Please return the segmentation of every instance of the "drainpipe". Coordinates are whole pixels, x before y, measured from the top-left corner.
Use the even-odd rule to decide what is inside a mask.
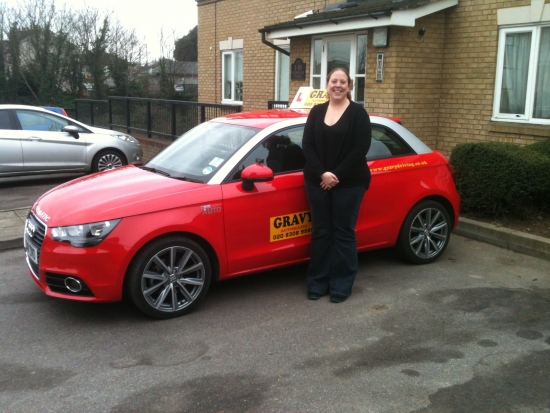
[[[272,48],[287,56],[290,56],[290,52],[266,40],[266,36],[265,31],[259,30],[262,34],[262,43],[263,43]]]

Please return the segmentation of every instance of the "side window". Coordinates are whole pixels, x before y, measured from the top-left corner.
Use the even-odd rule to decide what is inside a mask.
[[[261,163],[272,169],[275,174],[302,170],[306,161],[301,146],[304,126],[300,125],[299,127],[283,130],[267,137],[242,160],[230,176],[234,179],[240,179],[241,170],[255,163]]]
[[[43,131],[53,131],[58,132],[62,130],[65,126],[69,125],[69,122],[63,119],[50,115],[38,112],[21,110],[17,110],[16,114],[22,129],[24,130]]]
[[[370,148],[367,155],[367,160],[372,160],[388,158],[407,155],[414,153],[409,147],[396,133],[389,129],[378,125],[372,125],[372,139]]]
[[[6,110],[1,110],[0,113],[0,129],[8,130],[6,129],[12,129],[11,123],[10,121],[9,112]]]

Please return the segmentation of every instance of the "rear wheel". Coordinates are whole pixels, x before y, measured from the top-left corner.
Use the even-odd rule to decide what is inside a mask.
[[[211,264],[208,256],[202,247],[194,241],[186,237],[180,236],[169,236],[153,241],[138,252],[128,271],[126,289],[128,296],[141,311],[155,318],[171,318],[180,316],[193,310],[207,293],[211,278]]]
[[[443,253],[449,242],[451,229],[451,223],[449,214],[445,207],[437,201],[429,200],[425,200],[420,202],[411,209],[406,218],[401,229],[396,246],[403,258],[412,263],[417,264],[423,264],[435,261]]]

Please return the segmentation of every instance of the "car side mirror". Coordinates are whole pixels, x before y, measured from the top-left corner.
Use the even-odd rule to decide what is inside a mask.
[[[257,163],[249,166],[242,170],[241,174],[242,184],[242,189],[248,192],[254,190],[254,182],[265,182],[270,181],[274,179],[274,174],[272,170],[268,167],[262,164]]]
[[[77,127],[76,126],[68,125],[63,128],[62,131],[66,132],[72,135],[75,139],[79,139],[79,131]]]

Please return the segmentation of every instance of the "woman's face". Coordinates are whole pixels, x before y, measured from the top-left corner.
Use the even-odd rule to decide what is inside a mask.
[[[347,98],[347,94],[349,90],[349,85],[348,78],[345,72],[338,70],[332,74],[327,83],[327,90],[330,100],[341,100]]]

